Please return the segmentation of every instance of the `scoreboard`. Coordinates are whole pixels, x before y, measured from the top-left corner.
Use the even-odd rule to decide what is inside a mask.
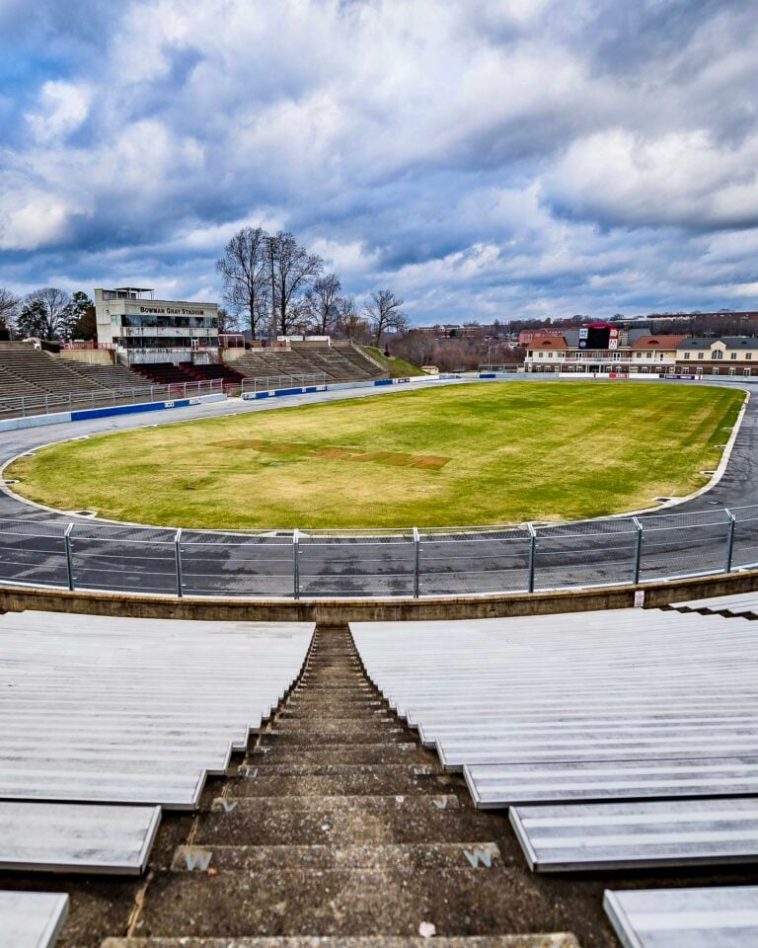
[[[579,333],[579,349],[617,349],[619,344],[619,330],[617,326],[613,326],[607,323],[593,323],[580,328]]]

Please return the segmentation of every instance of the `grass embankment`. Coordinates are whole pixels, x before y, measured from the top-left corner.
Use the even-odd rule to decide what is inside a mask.
[[[402,359],[393,357],[387,357],[380,348],[371,346],[363,346],[362,349],[371,357],[389,372],[391,378],[400,378],[412,376],[417,376],[426,374],[420,368]]]
[[[547,384],[518,382],[423,390],[110,434],[48,448],[15,463],[6,476],[20,480],[13,488],[27,497],[63,509],[95,508],[101,516],[145,523],[220,528],[369,527],[485,524],[595,516],[650,506],[656,496],[686,495],[706,482],[701,470],[716,468],[742,402],[742,392],[723,388],[569,382]]]

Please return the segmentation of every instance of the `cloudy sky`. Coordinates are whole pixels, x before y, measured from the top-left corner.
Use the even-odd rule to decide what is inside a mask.
[[[413,322],[693,309],[758,308],[758,27],[755,0],[296,0],[35,0],[0,0],[0,284],[21,293],[49,283],[71,289],[127,284],[154,286],[163,297],[217,300],[220,289],[214,266],[226,239],[246,224],[291,230],[334,269],[359,299],[374,287],[389,286],[404,297]]]

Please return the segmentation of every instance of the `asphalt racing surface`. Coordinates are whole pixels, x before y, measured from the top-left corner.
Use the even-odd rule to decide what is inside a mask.
[[[34,507],[6,492],[0,492],[0,583],[68,587],[70,574],[76,589],[219,596],[314,598],[474,594],[525,591],[532,580],[534,590],[633,582],[639,557],[639,580],[723,571],[730,555],[732,569],[758,564],[758,484],[756,463],[758,440],[758,400],[750,398],[725,474],[712,489],[663,512],[638,515],[639,528],[630,518],[610,518],[551,526],[536,525],[534,541],[526,525],[464,532],[424,531],[416,544],[412,530],[385,535],[328,536],[287,531],[255,533],[183,530],[120,525]],[[145,413],[0,433],[0,464],[42,445],[97,433],[156,426],[155,414]],[[255,402],[228,401],[161,411],[160,425],[197,419],[409,391],[407,385],[328,392]],[[425,388],[447,384],[468,384],[468,380],[431,381],[413,384]],[[657,384],[704,384],[680,382],[646,382],[652,393]],[[531,376],[517,379],[560,382]],[[733,524],[724,508],[733,510]]]

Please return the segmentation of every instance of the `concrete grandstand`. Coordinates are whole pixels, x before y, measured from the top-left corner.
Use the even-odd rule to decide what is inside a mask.
[[[286,346],[248,349],[240,358],[236,358],[230,364],[249,377],[256,377],[313,374],[321,373],[330,382],[377,379],[386,377],[387,372],[360,348],[350,343],[321,344],[306,342],[300,343],[294,342]],[[227,359],[242,350],[230,350],[226,354]]]
[[[289,379],[316,378],[322,382],[364,381],[385,378],[388,373],[357,346],[303,343],[262,349],[231,349],[220,352],[228,361],[218,356],[216,362],[206,351],[202,360],[117,362],[113,350],[70,349],[61,353],[65,358],[38,349],[30,343],[0,342],[0,418],[48,412],[65,403],[70,407],[93,404],[93,396],[126,392],[153,386],[181,386],[185,392],[201,393],[203,384],[238,396],[246,379],[257,380],[257,387],[285,387]],[[93,351],[104,359],[98,362],[86,361]]]
[[[141,377],[120,365],[97,365],[73,361],[64,361],[49,353],[35,349],[31,344],[0,342],[0,398],[25,395],[83,393],[89,391],[134,387],[145,383]]]

